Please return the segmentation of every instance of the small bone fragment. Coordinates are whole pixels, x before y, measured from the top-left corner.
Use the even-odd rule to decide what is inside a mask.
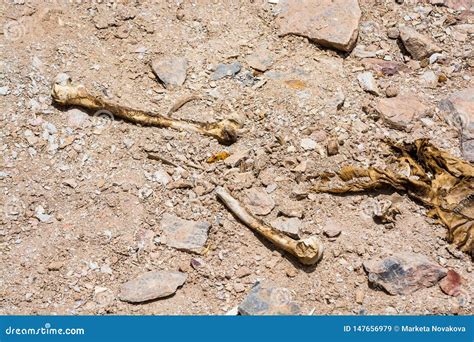
[[[237,131],[240,127],[234,120],[225,120],[215,123],[205,123],[188,120],[181,120],[169,118],[140,110],[133,109],[110,102],[102,98],[91,95],[83,85],[77,85],[73,84],[70,77],[65,74],[59,74],[54,81],[51,94],[54,101],[60,105],[69,106],[77,106],[92,110],[104,110],[124,120],[145,126],[154,126],[199,133],[216,139],[221,143],[228,146],[237,140]]]
[[[216,195],[223,203],[240,221],[253,230],[257,232],[273,243],[279,248],[295,256],[302,264],[309,265],[316,264],[321,258],[323,254],[323,246],[315,235],[301,240],[295,240],[274,229],[253,216],[226,190],[222,187],[216,187]]]

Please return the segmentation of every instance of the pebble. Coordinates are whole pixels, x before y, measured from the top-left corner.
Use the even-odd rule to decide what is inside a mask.
[[[334,238],[340,235],[342,231],[340,226],[338,223],[331,220],[327,221],[329,222],[326,222],[323,228],[323,231],[326,236],[330,238]]]
[[[299,315],[301,312],[300,306],[292,300],[292,292],[286,288],[276,287],[272,282],[265,280],[265,281],[256,283],[248,294],[238,307],[239,314],[244,315]]]
[[[301,220],[295,217],[287,218],[279,217],[277,218],[271,222],[271,225],[278,230],[291,237],[295,239],[299,239],[300,237],[300,231],[302,224]]]
[[[9,92],[9,87],[7,86],[4,86],[0,87],[0,95],[3,96],[7,95]]]
[[[190,252],[198,253],[202,252],[206,243],[210,226],[209,222],[184,220],[172,214],[164,213],[160,225],[162,231],[161,242],[162,243],[174,248]]]
[[[337,139],[332,139],[328,141],[326,148],[328,156],[330,156],[337,155],[339,152],[339,143]]]
[[[368,274],[369,281],[375,285],[385,289],[389,294],[396,295],[404,295],[412,293],[420,289],[433,286],[442,278],[446,276],[447,270],[435,263],[431,261],[425,256],[420,254],[404,252],[406,253],[398,253],[385,258],[373,261],[368,261],[363,263],[364,268]]]
[[[317,147],[317,143],[313,140],[308,138],[305,138],[301,140],[300,145],[304,150],[313,150]]]
[[[68,126],[73,127],[84,127],[86,123],[87,123],[89,119],[89,115],[85,112],[81,110],[76,108],[68,109],[66,113],[68,122]]]
[[[118,298],[122,301],[133,303],[139,303],[157,299],[160,298],[167,297],[175,293],[179,287],[183,285],[187,278],[186,273],[165,271],[152,271],[141,275],[134,279],[125,283],[121,287]]]
[[[238,278],[243,278],[252,274],[252,271],[247,267],[241,267],[235,272],[235,276]]]
[[[358,74],[357,78],[359,83],[359,84],[364,91],[374,95],[378,96],[379,94],[378,86],[371,72],[365,72]]]
[[[448,270],[446,277],[443,278],[439,283],[439,285],[442,291],[447,294],[455,297],[460,295],[461,293],[461,287],[463,283],[463,279],[462,278],[456,271],[452,270]]]
[[[263,216],[267,215],[272,211],[275,206],[275,202],[271,196],[264,189],[259,187],[260,188],[253,188],[245,190],[245,196],[243,202],[248,209],[255,215]]]
[[[170,57],[172,58],[161,60],[152,60],[152,67],[153,71],[158,78],[164,85],[166,88],[170,88],[177,87],[183,85],[186,79],[187,74],[188,62],[186,58],[180,57]]]
[[[386,96],[390,98],[392,97],[396,97],[398,95],[399,91],[398,87],[397,87],[393,85],[389,85],[385,90]]]
[[[226,64],[218,64],[215,70],[211,76],[211,80],[214,81],[221,79],[228,76],[232,77],[239,73],[242,67],[241,63],[237,62],[232,62],[234,63]]]
[[[255,52],[248,56],[247,56],[246,60],[249,66],[254,69],[261,72],[265,72],[266,71],[272,66],[273,62],[273,57],[270,51],[264,48],[260,48],[255,51]]]
[[[40,222],[45,223],[51,223],[52,216],[45,213],[45,209],[41,206],[37,206],[35,210],[35,216]]]
[[[245,291],[245,287],[244,285],[240,283],[235,283],[233,287],[235,292],[240,293]]]
[[[295,217],[302,218],[304,214],[304,207],[302,203],[298,201],[294,201],[288,198],[284,198],[279,204],[278,211],[279,209],[279,216],[280,214],[287,217]]]
[[[48,271],[59,271],[64,265],[64,263],[60,261],[52,261],[47,267]]]
[[[357,289],[355,295],[355,299],[356,303],[360,304],[364,304],[363,303],[365,296],[365,292],[361,289]]]
[[[242,161],[243,161],[247,158],[248,158],[250,151],[249,149],[245,149],[243,150],[239,150],[235,152],[234,152],[228,157],[224,160],[224,164],[230,167],[238,167]]]
[[[387,30],[387,36],[391,39],[398,39],[400,35],[400,31],[396,27],[392,27]]]

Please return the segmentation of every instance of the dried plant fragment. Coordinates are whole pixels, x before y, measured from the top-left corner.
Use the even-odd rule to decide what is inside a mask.
[[[406,171],[402,174],[391,169],[383,169],[372,167],[366,169],[352,166],[343,167],[338,174],[340,179],[347,184],[338,187],[318,186],[314,187],[313,191],[337,194],[368,191],[391,187],[397,190],[407,192],[409,196],[417,200],[430,209],[429,215],[438,218],[448,229],[448,240],[461,250],[473,256],[474,252],[474,166],[468,162],[457,158],[435,147],[426,139],[419,139],[411,143],[398,144],[388,141],[393,153],[398,157],[395,165],[397,170],[410,170],[409,175],[405,177]]]
[[[154,126],[198,133],[215,138],[222,144],[227,145],[234,143],[237,139],[237,130],[241,127],[234,120],[225,120],[215,123],[205,123],[188,120],[180,120],[171,118],[140,110],[133,109],[110,102],[102,98],[91,95],[84,86],[73,84],[70,77],[64,74],[59,74],[56,78],[52,88],[51,94],[54,101],[60,105],[69,106],[77,106],[96,111],[100,110],[109,112],[117,117],[127,121],[145,126]]]

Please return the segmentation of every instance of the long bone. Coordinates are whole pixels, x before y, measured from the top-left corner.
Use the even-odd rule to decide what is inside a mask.
[[[316,264],[321,258],[323,254],[323,246],[316,236],[311,236],[301,240],[295,240],[274,229],[252,215],[226,190],[222,187],[217,187],[215,191],[216,195],[231,212],[243,223],[248,227],[261,235],[270,241],[279,248],[295,256],[302,264],[309,265]]]
[[[154,126],[168,128],[185,131],[196,132],[217,139],[221,144],[228,145],[234,143],[237,139],[237,131],[240,127],[235,121],[229,120],[225,120],[215,123],[205,123],[189,120],[180,120],[159,115],[152,113],[123,106],[108,101],[102,98],[91,95],[83,85],[79,85],[73,84],[71,78],[65,74],[59,74],[54,81],[51,94],[54,101],[58,104],[68,106],[68,105],[77,106],[96,111],[100,110],[109,112],[117,117],[127,121],[145,126]]]

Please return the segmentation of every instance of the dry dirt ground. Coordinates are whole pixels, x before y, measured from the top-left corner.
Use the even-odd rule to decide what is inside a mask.
[[[428,16],[420,16],[419,4],[409,1],[399,5],[393,0],[361,0],[362,17],[358,42],[396,61],[408,61],[396,40],[387,38],[387,28],[395,23],[424,23],[446,55],[447,63],[425,66],[445,73],[448,80],[433,87],[419,76],[426,70],[415,65],[404,74],[376,77],[381,90],[394,84],[401,94],[414,94],[431,109],[432,115],[417,122],[410,133],[392,129],[361,109],[375,97],[361,90],[356,77],[364,68],[359,57],[322,48],[299,36],[278,37],[272,3],[265,1],[55,1],[1,0],[0,17],[4,35],[0,35],[0,105],[0,194],[0,314],[223,314],[240,303],[258,279],[268,279],[292,292],[292,299],[300,304],[303,314],[452,314],[470,312],[469,297],[452,298],[435,286],[404,296],[394,296],[370,287],[362,263],[374,257],[401,251],[420,253],[467,278],[466,294],[473,290],[472,260],[448,247],[445,228],[425,216],[427,210],[401,193],[399,200],[400,215],[393,226],[375,223],[365,209],[382,200],[398,196],[390,192],[338,197],[325,194],[307,193],[317,173],[350,164],[385,166],[386,149],[379,139],[390,137],[399,141],[425,137],[454,155],[461,156],[458,131],[436,115],[438,101],[452,93],[473,86],[472,36],[456,41],[437,20],[442,17],[460,14],[447,8],[423,5],[433,10]],[[104,121],[71,109],[53,106],[50,95],[51,81],[63,71],[92,91],[129,106],[165,114],[177,100],[193,94],[206,99],[187,103],[173,117],[209,121],[232,117],[244,123],[238,142],[228,147],[199,134],[133,125],[119,120]],[[324,259],[315,267],[303,267],[240,224],[216,199],[212,189],[224,184],[240,199],[248,188],[269,193],[277,205],[263,220],[273,221],[288,204],[302,210],[302,235],[318,234],[325,247]],[[186,283],[171,297],[137,305],[122,302],[117,297],[121,284],[151,270],[182,270],[189,274]],[[164,213],[172,213],[186,220],[206,221],[211,224],[205,253],[201,257],[160,244],[160,221]],[[189,61],[185,85],[168,90],[159,83],[150,66],[153,60],[172,56],[184,57]],[[253,72],[245,58],[261,46],[266,46],[275,59],[267,74]],[[238,75],[211,82],[210,76],[218,63],[240,62],[243,68]],[[238,167],[221,162],[207,164],[208,157],[223,150],[244,155]],[[343,232],[334,239],[322,234],[329,221],[335,222]],[[328,157],[325,144],[332,138],[340,141],[339,153]],[[173,162],[175,166],[146,158],[149,150]],[[155,175],[166,173],[178,188],[163,185]],[[302,139],[310,139],[317,144],[306,151],[301,145]],[[196,269],[189,265],[192,258],[201,258],[204,265]],[[335,108],[339,92],[346,96],[342,109]]]

